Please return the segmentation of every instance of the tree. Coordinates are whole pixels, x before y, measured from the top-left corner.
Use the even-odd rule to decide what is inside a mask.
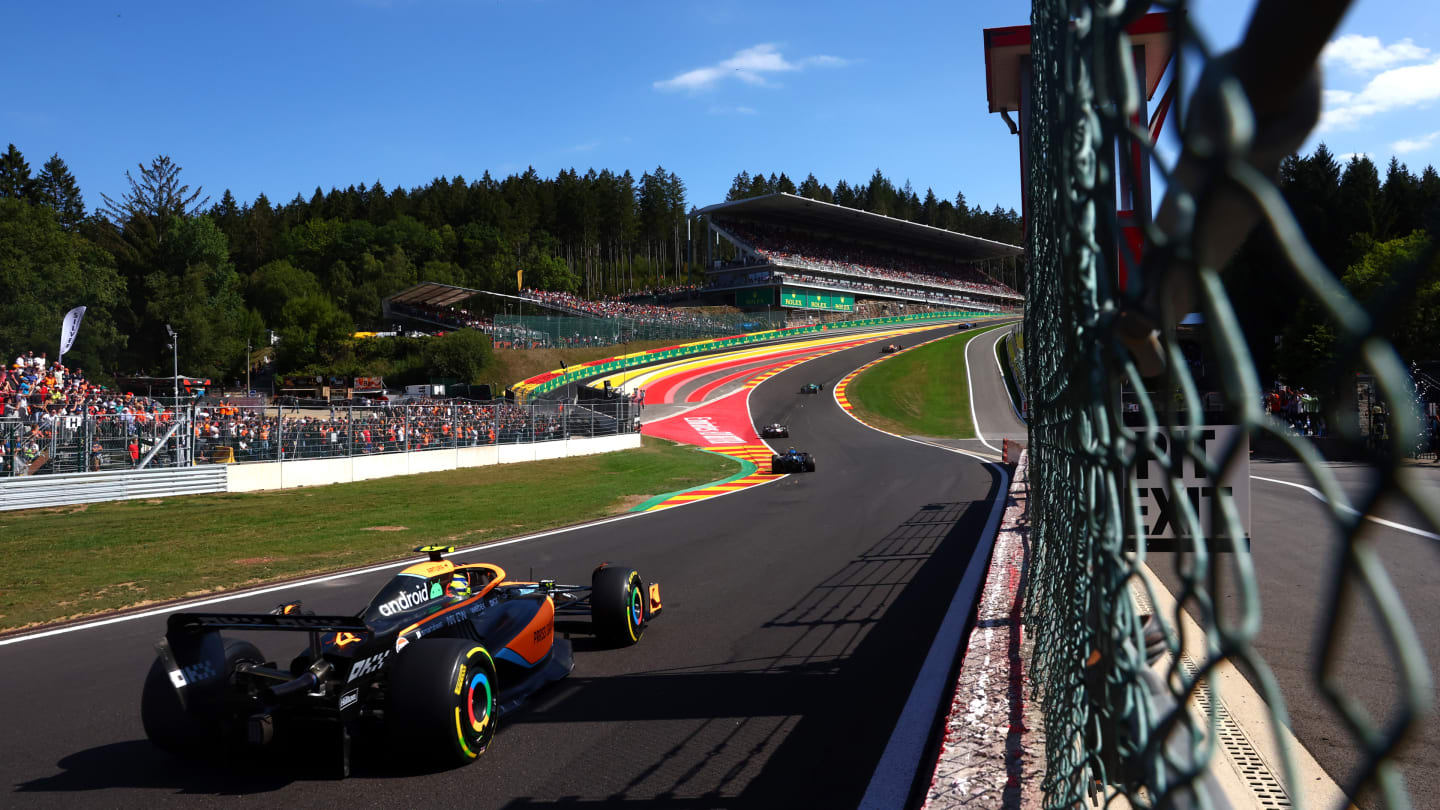
[[[774,184],[774,191],[784,193],[793,194],[797,194],[797,188],[792,180],[786,174],[782,172],[776,180]]]
[[[116,359],[127,338],[116,329],[112,311],[124,301],[124,282],[115,271],[113,257],[79,235],[65,232],[49,210],[10,198],[0,198],[0,349],[11,355],[20,350],[47,351],[56,354],[63,315],[71,308],[82,304],[89,308],[73,349],[66,357],[66,366],[83,368],[89,372],[115,369]]]
[[[334,363],[343,344],[354,332],[354,323],[325,295],[309,295],[304,297],[291,299],[283,307],[279,322],[279,355],[282,368],[293,370],[305,368],[324,369]]]
[[[879,168],[877,168],[864,192],[865,204],[865,210],[874,213],[885,215],[893,215],[897,209],[895,197],[896,191],[893,185],[883,174]]]
[[[247,284],[248,299],[251,307],[258,311],[267,324],[279,325],[282,309],[289,300],[313,296],[322,296],[324,292],[314,273],[296,267],[287,260],[281,259],[265,264],[249,277]]]
[[[1419,182],[1398,159],[1391,156],[1382,193],[1383,200],[1385,233],[1376,235],[1380,238],[1406,236],[1424,226]]]
[[[201,198],[204,189],[198,188],[191,193],[188,185],[180,183],[181,167],[164,154],[153,159],[149,167],[139,163],[140,177],[139,181],[127,170],[126,177],[129,188],[118,202],[103,194],[104,206],[99,210],[119,227],[137,219],[144,219],[156,224],[156,231],[171,217],[187,218],[197,216],[209,201],[208,197]]]
[[[1431,255],[1428,267],[1418,267],[1416,263],[1425,259],[1432,246],[1432,238],[1423,231],[1415,231],[1405,236],[1374,244],[1364,256],[1345,271],[1342,281],[1359,302],[1366,303],[1393,292],[1402,278],[1409,285],[1402,309],[1376,322],[1402,357],[1408,360],[1424,362],[1440,359],[1440,256]]]
[[[223,379],[243,366],[245,345],[262,337],[245,304],[240,279],[229,259],[228,241],[209,216],[186,219],[172,216],[160,250],[156,252],[154,269],[144,277],[143,313],[147,327],[134,336],[134,355],[138,364],[154,364],[163,354],[161,325],[168,323],[181,333],[180,358],[184,373]]]
[[[19,150],[12,142],[4,155],[0,157],[0,198],[6,198],[26,200],[31,199],[33,192],[33,182],[28,164]]]
[[[1353,237],[1358,234],[1372,239],[1379,231],[1379,224],[1382,214],[1381,186],[1374,163],[1366,156],[1357,154],[1347,163],[1339,191],[1339,203],[1342,223],[1346,230],[1347,240],[1353,244]],[[1349,256],[1351,261],[1358,259],[1359,255]]]
[[[54,211],[62,227],[68,231],[74,231],[85,218],[85,208],[82,196],[77,183],[64,161],[56,153],[45,163],[35,185],[35,193],[36,201]]]
[[[479,381],[482,372],[493,356],[491,341],[488,335],[473,329],[462,329],[428,341],[424,350],[425,364],[430,374],[435,377],[455,379],[463,383],[473,383]]]

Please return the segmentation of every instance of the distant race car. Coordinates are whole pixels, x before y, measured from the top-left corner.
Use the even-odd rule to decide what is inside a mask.
[[[789,434],[788,427],[777,422],[766,426],[762,429],[761,434],[762,438],[768,439],[775,438],[789,438]]]
[[[973,328],[976,324],[969,322],[962,322],[957,326],[957,331],[964,331]]]
[[[226,750],[242,745],[329,735],[307,749],[329,757],[325,764],[336,775],[349,775],[349,737],[375,731],[432,766],[464,764],[483,754],[494,735],[498,720],[543,686],[567,676],[573,667],[571,642],[555,636],[555,616],[589,615],[592,632],[609,646],[635,645],[661,610],[659,584],[645,582],[633,568],[605,563],[594,569],[590,586],[508,581],[502,568],[486,563],[456,564],[442,557],[454,547],[421,546],[430,559],[401,570],[358,615],[317,616],[292,601],[265,614],[179,613],[171,615],[141,695],[141,721],[151,742],[176,754]],[[283,669],[248,641],[221,636],[221,631],[288,631],[308,634],[308,646]]]
[[[771,465],[771,474],[815,472],[815,459],[811,454],[797,451],[792,447],[783,453],[772,456]]]
[[[819,383],[812,383],[805,384],[800,390],[800,394],[819,394],[823,389],[823,385]]]
[[[894,353],[900,351],[902,348],[901,344],[891,343],[882,348],[882,353],[887,354]]]

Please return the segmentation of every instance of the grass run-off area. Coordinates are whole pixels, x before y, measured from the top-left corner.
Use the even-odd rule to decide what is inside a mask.
[[[867,423],[892,433],[940,438],[974,438],[974,427],[971,419],[965,362],[965,351],[969,341],[990,329],[962,332],[901,354],[877,364],[855,378],[848,386],[847,396],[857,416]],[[977,362],[990,362],[988,354],[983,353]]]
[[[410,556],[409,550],[425,542],[464,546],[618,514],[658,494],[708,483],[735,473],[739,465],[729,458],[647,437],[639,449],[557,460],[481,467],[294,490],[166,498],[0,513],[0,556],[7,570],[0,582],[0,631],[15,628]]]

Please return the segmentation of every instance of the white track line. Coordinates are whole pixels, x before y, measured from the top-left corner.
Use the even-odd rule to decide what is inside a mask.
[[[967,342],[964,353],[967,379],[967,390],[972,424],[977,438],[986,447],[1003,457],[1003,451],[989,443],[982,434],[978,420],[976,416],[973,392],[973,375],[971,371],[970,356],[970,351],[975,342],[974,337],[980,337],[977,333]],[[993,356],[994,352],[993,343],[989,354]]]
[[[976,459],[1000,474],[1000,485],[984,530],[945,613],[904,706],[859,806],[863,810],[880,810],[905,806],[923,757],[929,737],[948,690],[951,666],[963,643],[965,626],[988,568],[991,551],[1008,496],[1009,476],[1005,468],[974,453],[895,434],[869,425],[841,406],[832,386],[832,399],[842,412],[866,428],[903,440]]]
[[[1367,520],[1382,526],[1433,540],[1440,540],[1440,534],[1420,529],[1374,516],[1362,513],[1346,504],[1339,504],[1338,508],[1352,515],[1361,515]],[[1296,488],[1302,490],[1323,503],[1329,503],[1328,499],[1318,490],[1307,485],[1276,479],[1252,475],[1250,479]]]
[[[995,356],[997,368],[1000,374],[1003,387],[1006,393],[1007,398],[1018,421],[1028,426],[1028,422],[1024,417],[1019,410],[1014,400],[998,351],[998,342],[1006,336],[1002,332],[992,344],[991,356]]]

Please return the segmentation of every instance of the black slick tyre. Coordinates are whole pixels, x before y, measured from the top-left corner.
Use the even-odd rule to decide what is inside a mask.
[[[161,661],[157,658],[147,674],[141,695],[141,719],[147,737],[156,746],[172,754],[193,757],[215,752],[218,746],[230,741],[226,739],[226,718],[219,716],[197,716],[182,707],[179,697]],[[248,641],[227,638],[224,642],[225,660],[224,670],[227,676],[242,661],[259,663],[265,660],[257,647]]]
[[[591,609],[594,632],[601,641],[613,646],[628,646],[638,643],[645,631],[648,617],[648,599],[643,581],[636,570],[623,566],[604,565],[596,569],[592,575]]]
[[[493,658],[482,644],[462,639],[433,638],[411,642],[391,666],[386,720],[389,738],[417,761],[447,766],[463,765],[476,759],[488,748],[497,728],[496,703],[499,687]]]

